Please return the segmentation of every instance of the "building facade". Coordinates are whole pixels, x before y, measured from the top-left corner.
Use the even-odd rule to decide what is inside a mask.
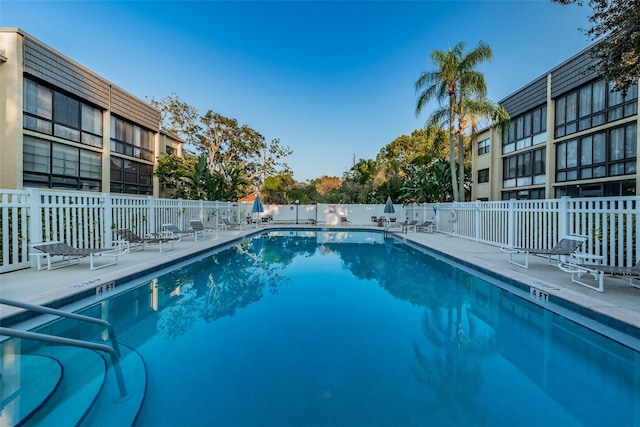
[[[593,70],[594,61],[586,49],[525,86],[501,101],[512,119],[508,133],[502,134],[496,130],[487,128],[479,133],[473,144],[472,168],[473,172],[472,200],[542,199],[566,196],[577,197],[621,196],[636,195],[640,182],[637,164],[637,154],[640,148],[638,84],[633,85],[626,94],[610,90],[612,86]]]
[[[50,47],[18,28],[0,28],[0,153],[0,189],[46,188],[163,196],[163,191],[153,173],[159,152],[181,153],[181,141],[158,131],[162,114],[148,103],[129,93]]]

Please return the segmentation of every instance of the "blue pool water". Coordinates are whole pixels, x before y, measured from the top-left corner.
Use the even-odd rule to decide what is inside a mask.
[[[88,311],[108,310],[106,317],[115,324],[121,342],[137,349],[146,362],[149,382],[146,399],[137,426],[600,426],[631,426],[640,424],[640,354],[517,296],[417,249],[375,232],[268,232],[201,257],[196,261],[160,275]]]

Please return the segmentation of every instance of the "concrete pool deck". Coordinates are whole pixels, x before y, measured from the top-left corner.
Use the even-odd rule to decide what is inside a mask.
[[[497,247],[437,233],[410,232],[398,234],[403,239],[414,242],[461,261],[521,283],[542,290],[546,293],[586,308],[640,330],[640,289],[629,286],[628,279],[614,278],[605,278],[604,294],[572,282],[569,274],[548,263],[545,258],[530,256],[528,270],[508,263],[508,256]],[[192,256],[213,247],[226,244],[258,230],[254,229],[214,231],[203,240],[196,242],[189,238],[177,243],[172,251],[161,253],[154,247],[120,256],[118,264],[97,270],[89,270],[89,259],[83,259],[77,264],[49,271],[38,271],[34,268],[0,274],[0,296],[33,304],[45,305],[83,293],[151,268],[160,269],[177,259]],[[17,308],[0,305],[0,322],[23,311]],[[289,225],[285,227],[319,230],[324,228],[305,225]],[[284,226],[270,226],[261,230],[282,229]],[[372,227],[350,227],[350,229],[372,229]],[[97,265],[103,260],[97,258]]]

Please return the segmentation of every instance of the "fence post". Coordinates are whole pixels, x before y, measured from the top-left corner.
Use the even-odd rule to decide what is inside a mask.
[[[507,243],[509,247],[516,247],[516,232],[515,207],[516,199],[508,199],[507,226]]]
[[[28,214],[29,222],[28,237],[29,235],[28,243],[37,243],[43,241],[42,209],[41,196],[40,191],[36,189],[29,189],[29,202],[28,204],[30,213]]]
[[[144,233],[155,233],[156,229],[156,221],[155,198],[152,196],[148,196],[147,201],[148,199],[147,208],[147,219],[148,229]]]
[[[43,242],[42,225],[42,208],[40,192],[36,189],[29,189],[27,202],[28,234],[27,245],[42,242]],[[31,261],[31,266],[35,267],[35,256]]]
[[[480,202],[481,201],[477,200],[474,202],[475,214],[475,219],[474,217],[475,223],[475,238],[476,242],[480,241],[481,231],[481,223],[480,206]]]
[[[103,219],[102,229],[105,237],[104,239],[105,247],[109,248],[113,246],[113,227],[112,229],[113,221],[113,212],[112,199],[109,193],[102,193],[102,203],[103,211],[101,216]]]
[[[559,239],[563,236],[571,234],[568,207],[568,205],[570,198],[569,196],[562,196],[559,201],[558,208],[559,208],[558,221],[558,234],[557,238]]]

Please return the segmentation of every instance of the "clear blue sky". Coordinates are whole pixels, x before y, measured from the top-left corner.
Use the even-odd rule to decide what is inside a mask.
[[[204,114],[209,109],[253,127],[269,140],[277,138],[294,152],[286,161],[294,170],[294,179],[302,182],[325,175],[340,176],[352,166],[354,158],[374,158],[381,148],[398,137],[423,126],[428,113],[416,118],[414,84],[421,72],[433,70],[428,54],[434,49],[446,50],[463,41],[468,52],[482,40],[492,47],[494,60],[480,68],[486,77],[490,100],[501,100],[591,44],[580,28],[589,28],[590,7],[562,6],[547,0],[525,1],[430,1],[396,2],[288,1],[284,2],[150,1],[58,1],[0,0],[0,27],[18,27],[138,97],[160,99],[174,93]]]

